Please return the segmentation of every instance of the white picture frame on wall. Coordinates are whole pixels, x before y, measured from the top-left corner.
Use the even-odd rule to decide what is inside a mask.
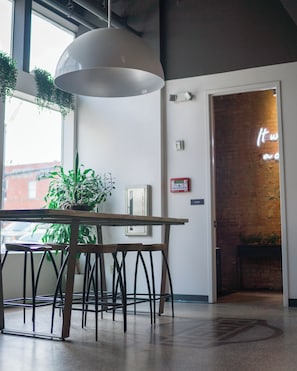
[[[126,213],[130,215],[150,215],[151,195],[151,185],[139,185],[137,186],[133,186],[127,187],[125,193],[126,209]],[[146,236],[151,234],[151,226],[145,226],[139,225],[137,226],[127,226],[125,229],[125,234],[128,236]]]

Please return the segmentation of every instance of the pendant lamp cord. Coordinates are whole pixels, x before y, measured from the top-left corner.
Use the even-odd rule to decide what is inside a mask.
[[[108,0],[108,10],[107,8],[108,12],[108,28],[110,28],[111,24],[111,13],[110,4],[110,0]]]

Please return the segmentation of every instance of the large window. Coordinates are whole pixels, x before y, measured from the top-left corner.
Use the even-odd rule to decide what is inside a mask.
[[[39,110],[34,101],[34,79],[32,75],[26,77],[19,86],[22,91],[16,91],[14,97],[5,101],[5,108],[4,103],[0,102],[0,129],[4,128],[4,136],[0,135],[0,150],[4,157],[2,180],[2,198],[0,207],[7,209],[41,208],[45,206],[44,196],[48,189],[49,179],[39,180],[39,175],[46,172],[62,162],[62,145],[63,147],[63,159],[73,159],[74,129],[70,119],[63,120],[62,115],[54,109]],[[31,30],[30,71],[36,67],[44,69],[53,75],[58,60],[64,50],[74,38],[74,33],[48,19],[36,12],[32,12]],[[0,49],[10,54],[13,26],[13,0],[0,0]],[[13,223],[3,223],[1,230],[1,245],[9,240],[22,239],[35,241],[35,237],[41,238],[42,232],[32,237],[32,230],[34,226],[30,223]],[[13,48],[22,47],[23,38],[19,38]],[[23,7],[17,7],[18,17],[22,16]],[[24,73],[19,71],[19,78]]]
[[[5,184],[5,191],[3,194],[2,207],[6,209],[40,208],[44,206],[44,202],[43,198],[48,186],[48,180],[38,181],[38,176],[43,172],[61,162],[61,154],[62,122],[60,113],[53,110],[45,110],[39,111],[36,104],[17,98],[13,98],[7,101],[5,112],[5,143],[3,184]],[[36,182],[35,197],[32,197],[32,182]]]
[[[10,0],[0,0],[0,50],[5,52],[9,54],[11,54],[11,41],[12,31],[11,33],[12,27],[12,1]]]
[[[60,112],[52,110],[38,110],[36,104],[15,97],[6,102],[5,111],[5,133],[4,137],[5,143],[4,159],[2,208],[7,209],[16,209],[39,208],[45,207],[44,196],[48,189],[49,179],[39,180],[39,176],[43,173],[53,169],[52,167],[61,163],[62,121]],[[2,242],[7,242],[11,240],[19,239],[23,240],[23,234],[19,229],[18,223],[5,223],[2,229]],[[28,241],[28,232],[32,232],[34,225],[23,223],[24,231],[22,232],[27,232],[26,238]]]
[[[31,41],[30,64],[30,71],[37,67],[44,69],[54,75],[55,69],[58,61],[65,48],[71,43],[74,38],[74,34],[60,27],[52,21],[50,21],[37,13],[33,12],[32,14],[31,27]]]

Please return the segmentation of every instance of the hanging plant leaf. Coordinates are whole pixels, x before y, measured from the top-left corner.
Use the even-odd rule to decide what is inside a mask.
[[[54,87],[53,79],[52,78],[49,72],[46,71],[38,68],[37,68],[35,69],[34,70],[34,74],[37,87],[37,89],[36,102],[41,109],[48,108],[49,108],[51,103],[53,103]]]
[[[65,117],[70,111],[74,109],[73,95],[72,94],[61,90],[57,88],[55,88],[54,95],[54,103],[55,103],[59,106],[62,116]]]
[[[5,101],[5,97],[9,97],[12,96],[16,86],[17,78],[17,72],[16,63],[14,59],[4,52],[0,51],[0,95],[3,101]]]
[[[36,102],[40,109],[46,109],[50,108],[51,104],[57,104],[62,115],[64,117],[72,110],[74,109],[73,94],[65,92],[55,87],[53,78],[51,74],[47,71],[39,68],[36,68],[33,70],[37,88]]]

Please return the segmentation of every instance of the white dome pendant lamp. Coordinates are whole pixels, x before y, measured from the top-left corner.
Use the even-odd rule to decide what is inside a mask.
[[[161,89],[164,85],[164,74],[160,61],[154,54],[148,45],[139,37],[131,33],[124,29],[115,29],[110,27],[110,0],[108,0],[108,28],[102,28],[90,31],[76,38],[65,50],[59,60],[56,69],[54,82],[57,87],[64,91],[79,95],[99,97],[121,97],[141,95]]]

